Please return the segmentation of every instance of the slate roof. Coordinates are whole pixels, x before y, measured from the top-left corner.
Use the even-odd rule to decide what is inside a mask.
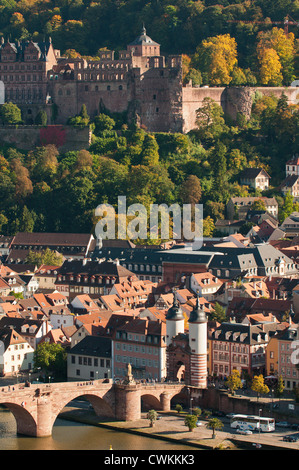
[[[234,342],[239,343],[252,345],[257,344],[268,342],[269,336],[273,336],[277,332],[278,325],[276,322],[272,322],[255,325],[247,325],[236,323],[223,322],[222,324],[211,333],[211,339],[214,340]]]
[[[26,40],[24,41],[14,43],[8,42],[3,42],[0,46],[0,54],[5,47],[5,49],[9,46],[11,50],[17,54],[17,60],[23,61],[24,59],[24,54],[26,49],[29,45],[33,45],[40,55],[39,58],[40,61],[47,61],[47,57],[49,49],[51,44],[51,40],[49,39],[50,40],[39,42],[35,42]]]
[[[240,173],[240,178],[253,179],[254,179],[260,175],[261,173],[264,177],[265,176],[270,178],[269,174],[262,168],[246,168],[245,170]]]
[[[41,246],[46,246],[44,245],[53,246],[87,246],[92,238],[92,235],[87,233],[67,233],[29,232],[20,232],[16,234],[12,245],[15,246],[21,245],[34,246],[34,245]]]
[[[88,356],[104,358],[111,358],[111,348],[112,344],[111,339],[103,336],[100,337],[88,335],[78,343],[74,347],[70,349],[70,354],[78,354]]]
[[[101,262],[95,261],[87,261],[84,265],[81,260],[72,260],[70,261],[65,261],[63,265],[59,268],[59,274],[64,275],[68,274],[95,275],[95,274],[100,275],[114,276],[119,278],[124,277],[129,277],[134,275],[132,272],[122,266],[111,261],[105,261]]]
[[[159,46],[159,44],[155,42],[146,34],[146,30],[144,26],[141,33],[133,42],[132,42],[128,45],[154,45]]]

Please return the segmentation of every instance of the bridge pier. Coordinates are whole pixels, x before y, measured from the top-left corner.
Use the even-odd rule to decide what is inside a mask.
[[[37,401],[37,418],[36,437],[47,437],[52,435],[53,420],[52,415],[52,410],[51,401],[47,401],[47,399],[43,398],[39,398]]]
[[[135,385],[116,385],[116,407],[115,411],[116,419],[122,421],[134,421],[140,419],[141,415],[141,410],[140,389]]]
[[[171,407],[171,395],[169,393],[165,392],[163,392],[160,397],[161,404],[163,412],[164,411],[170,411]]]

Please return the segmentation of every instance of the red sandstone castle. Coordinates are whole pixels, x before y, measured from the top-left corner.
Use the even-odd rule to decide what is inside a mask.
[[[79,114],[82,104],[86,105],[88,113],[92,119],[98,114],[106,111],[126,114],[128,119],[136,119],[138,123],[153,132],[187,132],[195,127],[196,111],[201,105],[205,97],[210,97],[223,107],[224,111],[234,117],[240,112],[248,115],[251,109],[252,97],[255,89],[244,87],[237,88],[205,87],[193,87],[190,83],[183,87],[181,56],[161,56],[160,45],[151,39],[143,28],[141,34],[123,51],[119,51],[117,59],[114,51],[106,50],[99,52],[99,60],[88,60],[81,58],[70,59],[60,56],[60,51],[54,49],[51,39],[40,43],[29,41],[14,43],[2,41],[0,48],[0,79],[5,85],[5,100],[16,104],[22,109],[23,121],[27,124],[33,124],[36,115],[42,109],[47,111],[48,123],[65,124],[69,118]],[[280,96],[282,92],[286,93],[290,102],[296,103],[296,88],[259,88],[265,94],[273,93]]]

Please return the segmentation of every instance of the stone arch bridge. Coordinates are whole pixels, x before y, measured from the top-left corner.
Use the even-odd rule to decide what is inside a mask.
[[[39,437],[51,436],[55,420],[64,407],[71,401],[79,397],[84,397],[90,402],[98,416],[109,417],[121,421],[133,421],[141,418],[141,399],[148,407],[158,410],[169,411],[172,398],[183,391],[188,393],[187,387],[183,384],[159,383],[150,383],[116,384],[107,379],[82,382],[70,382],[43,384],[19,384],[0,388],[0,404],[5,405],[13,414],[16,420],[18,434]]]

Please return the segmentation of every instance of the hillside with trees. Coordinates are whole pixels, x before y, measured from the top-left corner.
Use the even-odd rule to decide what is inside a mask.
[[[263,195],[277,197],[281,212],[284,216],[297,207],[289,197],[283,198],[276,188],[283,179],[285,172],[285,164],[299,148],[299,105],[288,105],[285,95],[278,99],[257,94],[254,101],[250,120],[239,119],[237,123],[232,123],[223,113],[222,108],[210,99],[206,99],[202,108],[198,111],[197,128],[188,134],[150,133],[134,124],[128,126],[119,115],[111,116],[99,114],[92,123],[84,108],[78,118],[70,118],[70,123],[75,126],[90,125],[93,132],[90,148],[61,154],[55,146],[50,144],[24,152],[10,146],[0,148],[0,232],[4,234],[14,234],[18,231],[79,232],[92,232],[96,222],[94,213],[96,206],[105,202],[117,207],[118,195],[127,195],[127,206],[134,203],[141,203],[146,207],[154,203],[202,203],[204,207],[204,235],[209,236],[215,234],[215,220],[226,218],[225,205],[231,197],[253,195],[258,197],[262,194],[239,184],[239,173],[247,167],[264,167],[271,176],[271,187]]]
[[[124,49],[140,32],[143,23],[146,27],[148,34],[161,45],[162,54],[185,54],[186,77],[192,79],[195,84],[241,84],[288,85],[298,74],[298,34],[299,8],[297,0],[248,0],[244,1],[236,0],[154,0],[145,2],[144,0],[105,0],[101,1],[79,0],[0,0],[0,36],[11,41],[32,39],[38,41],[51,35],[54,46],[67,56],[83,55],[96,58],[98,51],[106,48],[118,51]],[[288,35],[284,35],[284,19],[289,17]]]

